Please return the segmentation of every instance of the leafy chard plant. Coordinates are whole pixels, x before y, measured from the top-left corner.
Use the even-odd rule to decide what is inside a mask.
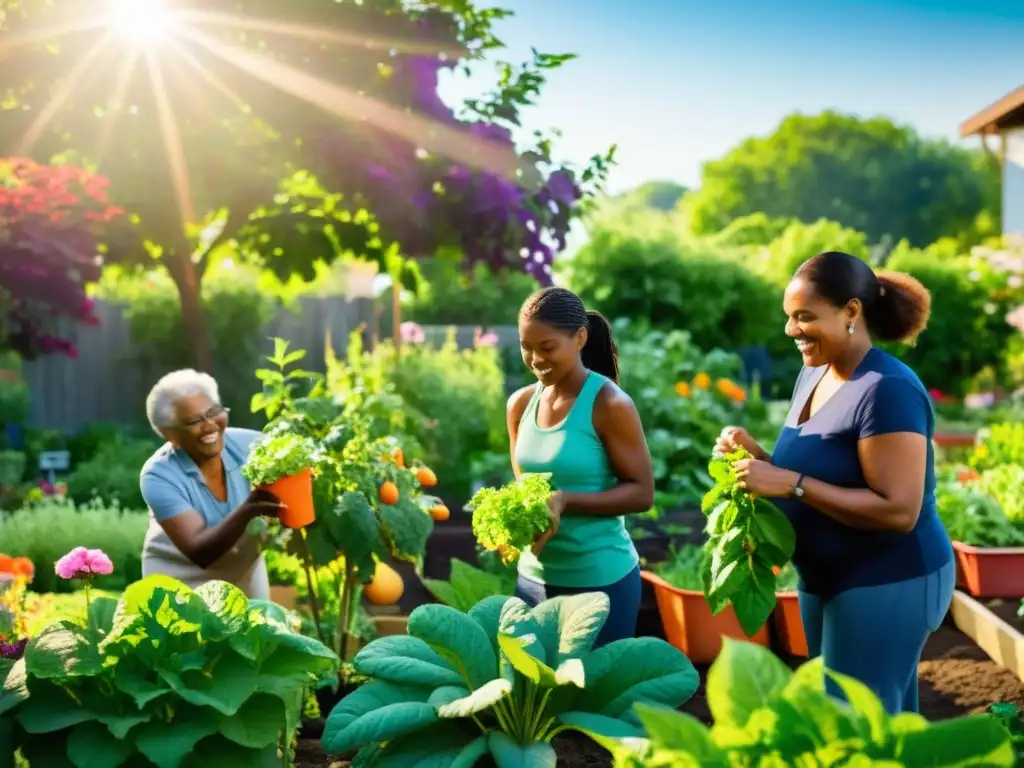
[[[372,679],[338,703],[326,722],[322,745],[329,755],[358,750],[352,767],[426,764],[468,768],[489,752],[499,768],[522,766],[553,768],[557,762],[551,739],[568,728],[596,737],[616,740],[644,735],[632,706],[638,702],[677,708],[694,694],[699,683],[697,672],[681,652],[662,640],[649,637],[616,641],[595,650],[592,646],[608,615],[608,597],[600,592],[546,600],[531,610],[521,599],[496,596],[480,601],[466,614],[446,605],[422,605],[409,616],[408,635],[385,637],[371,642],[355,658],[356,671]]]
[[[731,603],[743,631],[752,637],[767,620],[775,607],[777,587],[776,573],[790,562],[795,546],[795,532],[785,515],[774,505],[765,499],[754,497],[739,485],[733,466],[735,462],[753,457],[742,449],[733,453],[713,458],[708,470],[716,485],[702,499],[701,509],[707,517],[702,580],[705,594],[714,615]]]
[[[809,768],[867,768],[880,765],[889,768],[949,768],[969,766],[1012,767],[1016,759],[1009,731],[994,717],[984,714],[931,723],[913,712],[889,716],[876,696],[860,682],[825,670],[820,658],[804,664],[794,673],[765,647],[727,638],[707,678],[707,700],[714,723],[710,729],[689,715],[638,702],[636,711],[647,732],[646,740],[626,745],[607,743],[615,755],[615,768],[710,768],[802,766]],[[826,674],[842,689],[845,702],[826,694]]]
[[[130,585],[119,600],[101,596],[90,601],[88,620],[82,624],[62,620],[47,627],[27,644],[24,656],[9,670],[0,699],[0,716],[12,717],[21,754],[33,765],[58,767],[154,765],[163,768],[187,765],[287,765],[306,690],[322,678],[335,675],[339,660],[329,648],[292,630],[288,613],[272,603],[247,599],[241,591],[226,582],[212,581],[194,591],[170,577],[152,576]]]
[[[522,550],[530,545],[538,535],[544,532],[550,524],[548,501],[552,493],[548,474],[524,474],[519,479],[497,489],[485,487],[475,493],[468,505],[473,514],[472,521],[473,532],[480,544],[488,550],[500,552],[504,562],[517,560]]]

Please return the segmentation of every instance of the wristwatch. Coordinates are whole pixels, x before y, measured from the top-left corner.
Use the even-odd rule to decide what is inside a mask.
[[[804,474],[800,474],[791,492],[792,496],[796,498],[802,498],[805,492],[802,483],[804,478]]]

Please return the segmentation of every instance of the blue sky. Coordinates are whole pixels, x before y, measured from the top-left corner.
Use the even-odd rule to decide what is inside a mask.
[[[538,106],[527,114],[527,128],[561,127],[564,134],[557,147],[562,157],[577,163],[617,142],[620,162],[610,178],[609,192],[618,192],[648,180],[667,179],[696,186],[702,162],[719,157],[747,136],[769,134],[790,111],[813,113],[832,108],[864,116],[882,114],[916,127],[922,134],[956,140],[960,122],[1024,83],[1024,0],[617,0],[506,0],[493,3],[515,10],[515,18],[502,22],[497,31],[509,48],[502,56],[515,61],[528,59],[531,45],[545,52],[573,52],[580,56],[552,76]],[[442,86],[451,99],[481,91],[492,77],[486,70],[468,80],[452,79]]]

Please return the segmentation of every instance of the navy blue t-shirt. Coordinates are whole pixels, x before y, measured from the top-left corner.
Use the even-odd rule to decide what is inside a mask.
[[[797,380],[789,413],[771,459],[775,465],[829,484],[849,488],[868,488],[857,453],[858,440],[878,435],[912,431],[929,438],[922,510],[914,528],[911,532],[871,531],[846,526],[794,497],[773,500],[787,516],[796,530],[796,548],[793,560],[804,591],[826,599],[848,589],[896,582],[930,574],[948,563],[953,555],[951,542],[936,512],[933,444],[934,418],[930,397],[916,374],[907,365],[877,348],[872,348],[851,377],[803,424],[798,423],[806,405],[827,368],[804,368]]]

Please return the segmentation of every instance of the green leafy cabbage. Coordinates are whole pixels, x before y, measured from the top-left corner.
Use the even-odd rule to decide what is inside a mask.
[[[119,599],[93,598],[85,624],[63,621],[52,624],[29,642],[24,657],[9,670],[0,699],[0,717],[13,720],[16,740],[25,758],[34,766],[103,766],[154,765],[160,768],[199,765],[280,765],[279,751],[288,752],[301,715],[304,692],[318,681],[337,673],[338,657],[318,641],[296,634],[288,624],[289,614],[271,602],[249,601],[239,589],[225,582],[211,581],[195,591],[166,576],[151,576],[130,586]]]
[[[549,599],[531,610],[520,598],[490,597],[476,604],[467,614],[445,605],[422,605],[409,616],[408,635],[379,638],[368,645],[353,660],[357,672],[372,679],[338,703],[327,720],[322,741],[328,755],[358,750],[352,766],[440,765],[467,768],[489,752],[499,767],[516,766],[554,768],[557,760],[549,741],[562,730],[574,729],[599,738],[622,739],[644,736],[632,705],[638,702],[677,708],[694,694],[699,682],[696,670],[679,650],[657,638],[622,639],[592,651],[593,644],[607,617],[609,601],[602,592]]]
[[[524,474],[517,480],[498,489],[487,487],[476,492],[468,505],[473,514],[472,521],[473,532],[480,544],[488,550],[501,552],[503,561],[509,562],[518,558],[522,550],[530,545],[538,535],[546,531],[550,524],[548,501],[552,493],[548,474]]]
[[[648,735],[646,740],[625,745],[602,741],[615,755],[615,768],[780,768],[784,766],[867,768],[874,765],[889,768],[948,768],[972,766],[1013,767],[1016,759],[1010,733],[997,718],[983,714],[930,723],[918,714],[904,713],[889,717],[877,697],[861,682],[825,671],[820,658],[806,663],[794,673],[769,650],[759,645],[726,638],[707,679],[707,701],[715,724],[710,729],[689,715],[641,702],[635,707]],[[824,687],[826,674],[842,689],[846,703],[828,695]]]
[[[776,573],[790,562],[795,546],[795,532],[785,515],[774,505],[764,499],[754,497],[739,485],[733,467],[735,462],[753,457],[744,450],[712,459],[708,470],[716,484],[703,498],[701,508],[707,517],[702,576],[704,591],[713,614],[717,614],[731,603],[743,631],[752,637],[771,615],[775,605],[777,588]]]

